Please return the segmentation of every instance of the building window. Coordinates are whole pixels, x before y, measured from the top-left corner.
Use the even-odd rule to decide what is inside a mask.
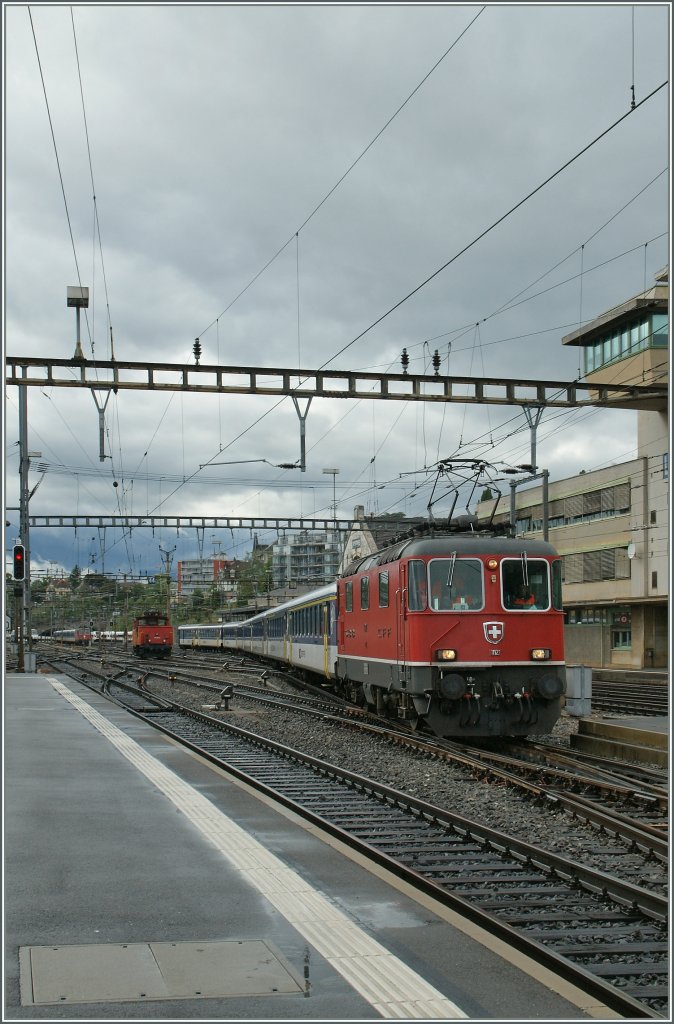
[[[594,346],[588,346],[584,348],[585,364],[585,372],[589,373],[593,372],[594,368]]]
[[[655,524],[657,520],[657,517],[656,510],[651,510],[650,513],[650,522],[651,524]]]
[[[653,314],[652,321],[652,345],[656,348],[664,348],[668,347],[668,318],[666,314]]]
[[[631,629],[631,608],[628,606],[619,606],[612,610],[612,625],[616,628]]]
[[[613,629],[611,635],[612,637],[611,646],[613,650],[630,650],[632,645],[631,642],[631,629],[627,629],[619,630]]]
[[[591,373],[606,365],[631,356],[647,348],[668,348],[668,319],[666,314],[655,314],[651,317],[647,317],[602,335],[592,344],[585,347],[584,352],[585,372]]]
[[[651,588],[655,590],[655,588],[656,590],[658,585],[657,578],[657,571],[652,571],[651,576]]]
[[[669,468],[669,452],[664,452],[662,459],[662,471],[664,480],[668,480],[669,476],[668,470]]]
[[[631,567],[626,548],[615,548],[568,554],[563,557],[563,579],[565,584],[597,582],[602,580],[623,579],[629,579],[631,574]]]
[[[568,610],[566,621],[570,625],[607,625],[609,621],[609,613],[607,609],[602,607],[583,607],[579,608]]]
[[[617,548],[615,551],[615,579],[629,579],[631,576],[631,562],[628,555],[627,548]]]

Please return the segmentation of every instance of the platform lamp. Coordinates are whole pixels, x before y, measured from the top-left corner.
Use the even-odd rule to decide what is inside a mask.
[[[88,287],[74,286],[67,286],[67,307],[76,307],[76,348],[73,358],[77,360],[84,360],[84,355],[81,347],[80,334],[80,312],[81,308],[88,308],[89,302],[89,291]]]

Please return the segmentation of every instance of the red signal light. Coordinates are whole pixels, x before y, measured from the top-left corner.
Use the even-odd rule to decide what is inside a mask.
[[[15,581],[23,581],[25,578],[25,549],[23,545],[15,545],[13,549],[13,576]]]

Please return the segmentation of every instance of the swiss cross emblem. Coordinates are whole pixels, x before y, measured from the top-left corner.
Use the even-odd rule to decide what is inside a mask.
[[[491,644],[497,644],[503,639],[504,633],[504,626],[503,622],[493,621],[483,623],[484,636],[487,642]]]

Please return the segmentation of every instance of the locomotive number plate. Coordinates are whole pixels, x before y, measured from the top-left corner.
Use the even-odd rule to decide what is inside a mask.
[[[492,649],[491,652],[491,656],[497,657],[501,655],[501,650],[499,649]]]

